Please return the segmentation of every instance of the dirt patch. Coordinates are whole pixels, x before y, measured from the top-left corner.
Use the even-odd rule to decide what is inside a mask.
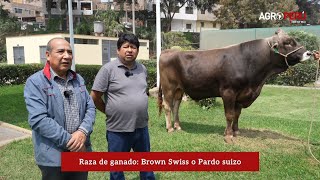
[[[239,145],[238,146],[247,148],[253,151],[263,151],[267,149],[271,149],[274,151],[283,152],[291,154],[294,154],[305,150],[307,143],[297,138],[292,137],[276,132],[268,130],[258,129],[241,129],[240,134],[237,138],[235,145]]]

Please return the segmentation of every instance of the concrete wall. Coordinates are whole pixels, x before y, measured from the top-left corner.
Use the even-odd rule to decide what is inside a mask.
[[[8,37],[6,38],[7,58],[7,63],[10,64],[14,64],[14,60],[13,47],[19,46],[23,46],[24,48],[24,52],[25,62],[26,64],[31,63],[40,63],[40,51],[39,46],[46,46],[48,41],[54,37],[63,37],[62,34],[48,34],[46,35],[40,35],[28,36],[12,37]]]
[[[200,34],[200,49],[204,50],[208,49],[219,48],[248,41],[257,39],[261,39],[265,38],[270,37],[280,28],[278,27],[274,27],[276,28],[263,28],[241,29],[232,29],[224,30],[210,29],[202,28]],[[293,31],[303,31],[314,34],[315,35],[319,37],[320,35],[320,25],[316,25],[318,26],[299,26],[285,27],[281,27],[281,29],[288,33],[288,32]]]

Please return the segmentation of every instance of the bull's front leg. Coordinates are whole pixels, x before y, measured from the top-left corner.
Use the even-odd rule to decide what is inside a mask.
[[[235,108],[235,118],[233,119],[232,128],[233,132],[233,136],[235,137],[240,134],[239,128],[238,125],[238,120],[241,113],[242,107],[242,106],[236,103]]]
[[[233,143],[234,138],[233,129],[233,125],[236,129],[237,127],[237,123],[234,124],[234,122],[237,122],[236,117],[237,119],[236,106],[236,97],[235,93],[231,90],[224,90],[222,94],[222,98],[223,100],[225,113],[226,121],[227,125],[224,134],[225,135],[224,139],[226,143]]]

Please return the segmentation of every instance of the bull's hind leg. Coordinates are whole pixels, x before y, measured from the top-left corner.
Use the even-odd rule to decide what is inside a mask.
[[[164,97],[163,106],[165,111],[166,127],[167,131],[169,132],[173,132],[174,130],[174,128],[172,126],[171,119],[171,115],[173,107],[172,99],[173,99],[171,94],[166,94],[168,95]]]
[[[177,90],[175,94],[174,103],[173,102],[174,106],[173,110],[174,122],[174,128],[177,130],[181,130],[179,115],[179,109],[180,105],[183,95],[183,91],[181,90]]]

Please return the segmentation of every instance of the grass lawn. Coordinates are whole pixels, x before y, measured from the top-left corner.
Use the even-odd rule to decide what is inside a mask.
[[[223,140],[223,133],[226,125],[222,101],[218,98],[216,107],[204,111],[192,101],[183,102],[180,111],[180,115],[183,131],[168,134],[165,129],[164,115],[158,118],[155,98],[149,98],[149,111],[150,121],[149,126],[152,151],[167,152],[208,152],[251,151],[260,152],[260,172],[156,172],[156,179],[182,179],[186,180],[201,179],[304,179],[320,179],[320,166],[310,155],[307,143],[310,121],[314,120],[311,136],[311,148],[316,157],[320,159],[320,91],[311,89],[273,87],[265,86],[260,96],[249,108],[243,110],[239,120],[240,134],[235,144],[225,144]],[[40,179],[40,172],[34,162],[32,140],[27,139],[12,143],[0,149],[0,179]],[[30,129],[27,123],[27,114],[23,97],[23,86],[0,87],[0,120]],[[95,151],[106,151],[105,128],[105,118],[103,114],[98,113],[92,137],[93,146]],[[89,172],[89,179],[108,179],[108,172]],[[126,179],[139,179],[139,172],[126,172]]]

